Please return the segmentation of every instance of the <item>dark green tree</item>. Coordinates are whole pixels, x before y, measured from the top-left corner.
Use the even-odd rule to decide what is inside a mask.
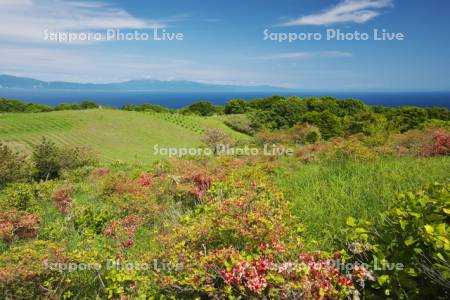
[[[308,123],[316,126],[319,128],[323,138],[328,139],[335,137],[342,136],[344,132],[343,130],[342,121],[339,117],[327,110],[321,112],[309,112],[302,116],[302,123]]]
[[[43,137],[41,143],[34,147],[32,158],[36,171],[35,177],[39,180],[45,180],[57,178],[59,175],[61,170],[61,166],[59,158],[59,150],[55,143]]]
[[[225,114],[242,114],[248,111],[248,104],[245,100],[241,99],[232,99],[225,104],[224,111]]]
[[[214,115],[217,111],[216,107],[209,102],[207,101],[201,101],[192,104],[185,108],[184,108],[182,112],[185,113],[189,114],[190,113],[199,115],[204,116],[209,116]]]

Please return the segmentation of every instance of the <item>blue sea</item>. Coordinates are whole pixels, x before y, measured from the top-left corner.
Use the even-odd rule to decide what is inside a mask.
[[[370,105],[379,105],[391,107],[404,106],[435,107],[445,107],[450,108],[450,92],[322,92],[318,91],[308,92],[271,93],[267,92],[201,92],[197,93],[145,92],[116,92],[82,91],[32,90],[13,89],[0,89],[0,97],[50,105],[56,105],[62,103],[75,103],[87,100],[94,101],[102,105],[114,106],[119,108],[126,104],[134,104],[151,103],[173,108],[180,108],[196,101],[206,100],[218,105],[222,105],[229,100],[235,98],[242,98],[248,100],[275,95],[290,96],[295,95],[302,98],[312,96],[318,97],[325,96],[333,96],[340,99],[351,98],[358,99]]]

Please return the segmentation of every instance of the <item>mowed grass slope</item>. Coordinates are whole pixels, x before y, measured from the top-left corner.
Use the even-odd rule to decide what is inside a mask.
[[[158,158],[153,153],[153,148],[156,143],[161,147],[198,147],[202,145],[201,136],[206,128],[222,128],[235,137],[240,135],[229,129],[218,119],[211,118],[207,123],[197,121],[196,117],[177,116],[178,122],[151,114],[117,110],[99,109],[97,110],[73,111],[64,111],[44,113],[8,114],[0,114],[0,141],[6,142],[20,148],[31,150],[32,146],[40,142],[43,136],[47,137],[59,145],[89,145],[99,152],[101,158],[105,161],[121,160],[128,161],[150,162]],[[199,130],[193,130],[184,124],[191,121],[192,117],[192,123],[197,126]]]
[[[285,194],[288,201],[292,203],[294,212],[305,226],[308,238],[317,240],[324,248],[331,248],[333,244],[333,239],[339,239],[342,235],[341,229],[345,227],[346,219],[350,216],[376,221],[380,220],[380,213],[394,204],[396,196],[400,193],[419,189],[424,185],[437,181],[446,181],[450,173],[450,157],[432,157],[428,158],[410,157],[402,157],[400,158],[385,158],[367,162],[341,161],[325,164],[298,164],[288,161],[281,165],[275,176],[275,181]]]

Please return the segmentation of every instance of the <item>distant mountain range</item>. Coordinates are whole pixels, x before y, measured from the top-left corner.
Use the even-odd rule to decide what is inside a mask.
[[[165,81],[149,79],[132,80],[123,82],[102,84],[88,83],[80,83],[57,81],[43,81],[35,79],[8,75],[0,75],[0,89],[19,89],[60,90],[98,91],[106,91],[110,92],[117,91],[136,91],[159,92],[278,92],[288,91],[290,90],[278,87],[266,86],[252,86],[224,85],[208,84],[190,81],[177,80],[171,81]]]

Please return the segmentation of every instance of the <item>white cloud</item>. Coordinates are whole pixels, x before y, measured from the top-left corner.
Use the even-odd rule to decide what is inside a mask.
[[[72,1],[58,0],[0,0],[0,39],[11,41],[15,40],[23,42],[28,42],[43,41],[44,33],[46,29],[53,32],[62,32],[71,31],[76,32],[87,31],[104,30],[109,28],[134,29],[162,28],[167,26],[164,22],[143,19],[135,17],[124,10],[110,5],[101,1],[76,0]]]
[[[364,23],[380,15],[381,14],[380,9],[394,6],[393,5],[393,0],[344,0],[336,5],[317,14],[307,15],[281,23],[277,26],[288,26],[311,25],[330,25],[340,23]]]
[[[334,51],[319,51],[317,52],[291,52],[274,54],[266,56],[259,57],[259,59],[273,60],[286,59],[301,59],[318,58],[341,57],[351,57],[352,53],[348,52]]]

